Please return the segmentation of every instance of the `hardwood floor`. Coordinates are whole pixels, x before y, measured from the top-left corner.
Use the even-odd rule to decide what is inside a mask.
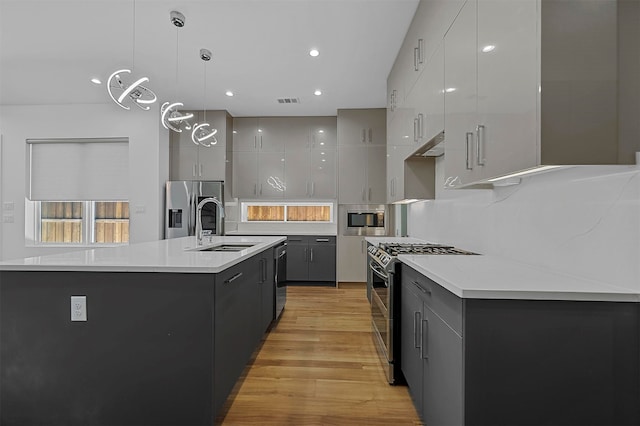
[[[348,286],[344,288],[322,287],[288,287],[286,307],[278,323],[272,327],[253,363],[246,371],[246,376],[237,385],[225,408],[226,413],[218,419],[218,424],[229,425],[259,424],[266,425],[421,425],[405,386],[391,386],[387,383],[371,338],[369,309],[364,286]]]

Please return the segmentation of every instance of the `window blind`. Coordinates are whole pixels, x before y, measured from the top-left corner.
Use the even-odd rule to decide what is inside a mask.
[[[33,201],[71,201],[94,200],[108,201],[128,199],[129,169],[128,139],[80,139],[48,140],[27,140],[28,156],[28,175],[27,190],[28,198]]]

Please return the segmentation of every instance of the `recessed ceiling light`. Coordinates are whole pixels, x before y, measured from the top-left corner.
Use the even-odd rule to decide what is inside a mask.
[[[309,55],[313,57],[315,57],[319,56],[319,51],[316,49],[312,49],[309,51]]]
[[[450,93],[456,91],[456,88],[449,88],[445,89],[445,91],[446,93]]]
[[[482,50],[483,53],[487,53],[492,51],[494,50],[496,46],[494,45],[487,45],[483,47]]]
[[[314,95],[318,96],[322,95],[322,91],[318,90],[317,89],[314,93]]]
[[[225,95],[229,97],[233,97],[234,95],[235,94],[231,91],[227,91],[226,90]]]
[[[320,130],[317,132],[321,133],[324,133],[324,130]]]
[[[101,80],[95,77],[93,79],[92,77],[90,81],[95,84],[98,85],[102,84]]]

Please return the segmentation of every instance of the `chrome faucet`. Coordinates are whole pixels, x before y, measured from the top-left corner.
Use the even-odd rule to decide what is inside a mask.
[[[196,230],[197,244],[202,245],[203,230],[202,229],[202,209],[205,204],[211,202],[217,205],[219,210],[219,218],[222,219],[224,218],[224,208],[221,202],[217,198],[213,197],[208,197],[203,199],[198,203],[196,211]]]

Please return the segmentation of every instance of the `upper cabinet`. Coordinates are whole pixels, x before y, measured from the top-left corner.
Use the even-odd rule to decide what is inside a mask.
[[[506,0],[468,0],[445,36],[445,163],[446,183],[459,186],[512,170],[526,168],[528,164],[535,165],[536,157],[537,42],[536,27],[537,17],[535,0],[523,0],[515,2]]]
[[[215,136],[217,143],[209,147],[194,144],[191,138],[191,132],[186,130],[181,133],[170,131],[170,180],[225,180],[227,141],[227,121],[228,113],[224,111],[207,111],[205,120],[218,130]],[[203,111],[191,111],[199,122],[205,119]]]
[[[378,204],[386,202],[386,109],[349,109],[347,110],[338,110],[338,180],[339,184],[338,199],[339,204]]]
[[[357,146],[386,145],[386,109],[344,109],[338,111],[338,142],[340,146],[350,145]]]
[[[468,0],[444,37],[445,95],[445,185],[456,187],[485,182],[542,165],[603,164],[634,163],[634,151],[640,150],[640,129],[637,119],[640,114],[640,40],[637,30],[640,19],[640,4],[636,2],[608,0]]]
[[[235,118],[233,136],[233,180],[232,195],[237,198],[250,199],[336,199],[336,156],[337,132],[336,117],[261,117],[259,118]]]

